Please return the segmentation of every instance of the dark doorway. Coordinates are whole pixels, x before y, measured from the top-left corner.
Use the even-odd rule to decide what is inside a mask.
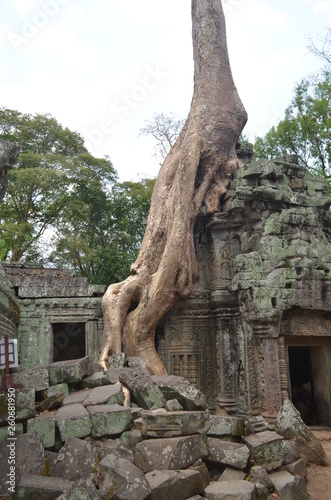
[[[54,362],[76,359],[84,357],[86,352],[85,337],[85,323],[55,323],[52,325],[53,329],[53,358]]]
[[[315,397],[315,392],[313,376],[311,353],[311,348],[307,346],[293,346],[288,348],[292,401],[293,403],[300,413],[302,419],[306,425],[318,425],[318,418]]]

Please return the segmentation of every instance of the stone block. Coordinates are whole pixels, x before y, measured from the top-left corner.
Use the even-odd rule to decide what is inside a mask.
[[[122,373],[120,369],[114,368],[109,368],[105,373],[105,375],[112,384],[118,383],[120,378],[121,373]]]
[[[55,445],[55,418],[53,414],[49,413],[50,414],[45,414],[39,415],[34,418],[27,421],[27,433],[40,435],[44,448],[49,448]]]
[[[93,371],[93,366],[89,356],[78,359],[57,362],[53,363],[48,366],[49,378],[50,385],[54,385],[62,383],[73,383],[80,382],[83,378],[87,376],[92,375]]]
[[[68,439],[58,454],[57,458],[49,471],[51,476],[59,477],[75,481],[88,478],[93,472],[96,466],[95,457],[95,450],[92,443],[78,438],[68,438]]]
[[[218,481],[231,481],[244,480],[246,475],[246,473],[241,470],[237,470],[233,469],[227,467],[222,473]]]
[[[89,376],[84,378],[81,383],[81,387],[84,388],[93,388],[107,385],[111,384],[110,380],[109,379],[103,372],[99,371],[100,372],[96,372]]]
[[[283,466],[283,469],[295,476],[297,475],[301,477],[306,478],[307,476],[307,460],[304,458],[300,458],[289,464]]]
[[[203,491],[201,475],[197,471],[191,470],[156,470],[146,474],[146,478],[151,488],[152,496],[152,500],[170,500],[168,499],[184,500]]]
[[[286,439],[290,439],[296,441],[300,451],[307,459],[311,463],[320,464],[326,461],[327,457],[321,444],[302,420],[300,414],[290,400],[285,400],[281,409],[278,414],[276,423],[275,430]]]
[[[102,438],[104,439],[94,442],[98,444],[98,451],[99,459],[101,460],[107,456],[107,455],[112,454],[119,458],[123,458],[130,461],[134,464],[134,455],[131,449],[127,447],[124,443],[120,438],[112,439],[106,438]]]
[[[69,438],[83,438],[87,436],[91,433],[92,425],[89,412],[85,408],[82,404],[76,403],[77,404],[67,405],[62,407],[57,411],[56,416],[56,422],[59,429],[62,441],[65,441]]]
[[[152,410],[164,407],[166,402],[166,399],[158,386],[152,379],[150,375],[142,375],[140,369],[129,368],[121,372],[120,381],[129,389],[132,399],[142,408]]]
[[[184,468],[192,464],[198,459],[208,455],[208,450],[202,438],[197,435],[192,436],[157,439],[151,439],[137,444],[135,454],[135,464],[145,473],[155,470],[174,470]]]
[[[226,417],[222,416],[210,415],[210,425],[209,429],[207,433],[210,436],[227,436],[240,437],[245,434],[245,420],[241,418],[235,417]]]
[[[273,488],[273,484],[269,476],[269,475],[263,467],[259,466],[253,466],[250,471],[250,481],[253,483],[257,483],[262,485],[267,489]]]
[[[275,490],[279,495],[281,500],[308,500],[308,494],[305,480],[299,476],[294,476],[285,470],[270,473],[270,478],[274,486]]]
[[[134,453],[135,451],[136,446],[139,442],[143,441],[143,437],[140,430],[136,430],[132,429],[131,430],[123,432],[120,437],[120,438],[127,447]]]
[[[198,433],[206,433],[209,427],[209,413],[201,411],[202,412],[195,411],[189,412],[187,411],[167,412],[163,410],[156,410],[154,411],[142,411],[141,416],[143,424],[142,427],[142,434],[151,437],[170,437],[184,435],[190,435]]]
[[[93,389],[86,389],[74,392],[73,392],[63,400],[63,405],[79,403],[83,404],[85,400],[90,394],[92,390]]]
[[[159,387],[165,396],[166,400],[177,399],[182,406],[184,410],[190,411],[195,410],[207,410],[207,405],[206,398],[202,392],[194,386],[185,378],[173,375],[153,375],[151,378]]]
[[[46,391],[47,397],[48,397],[59,394],[63,397],[63,400],[69,396],[69,391],[68,384],[66,383],[61,383],[53,385]]]
[[[11,429],[7,426],[3,426],[5,427],[0,427],[0,444],[6,441],[9,436],[10,438]],[[23,423],[16,423],[15,426],[15,437],[17,437],[19,435],[23,434]]]
[[[73,481],[56,477],[48,477],[37,475],[26,475],[21,478],[17,488],[17,499],[21,500],[31,499],[53,500],[58,498],[62,494],[64,490],[70,487],[74,484]]]
[[[91,479],[81,479],[73,483],[70,487],[65,489],[65,492],[55,500],[100,500],[100,496],[96,487]]]
[[[116,435],[121,433],[130,429],[131,423],[131,414],[130,409],[119,405],[105,405],[88,406],[87,409],[90,415],[92,426],[91,433],[92,437],[99,437],[109,435]]]
[[[94,388],[84,401],[83,403],[85,407],[93,405],[100,405],[104,404],[113,405],[115,404],[122,405],[124,400],[122,386],[120,383],[114,385],[110,385],[99,387]]]
[[[182,405],[175,399],[171,400],[168,400],[166,403],[165,407],[166,411],[172,412],[175,411],[182,411],[183,409]]]
[[[99,462],[100,476],[100,486],[99,493],[102,498],[112,498],[111,493],[116,492],[115,498],[119,500],[146,500],[151,499],[151,489],[149,483],[145,477],[144,473],[130,461],[115,456],[111,454]]]
[[[44,468],[45,457],[45,453],[41,437],[37,435],[27,434],[18,435],[15,446],[16,458],[16,470],[22,475],[36,474],[37,475],[41,474]]]
[[[240,481],[218,481],[210,483],[205,489],[203,493],[204,498],[208,500],[256,500],[259,498],[266,498],[258,495],[258,487],[254,484],[244,480]]]
[[[207,437],[208,458],[210,461],[233,467],[239,469],[244,469],[247,464],[251,454],[247,446],[244,444],[228,442],[217,438]]]
[[[202,491],[203,491],[208,484],[209,484],[211,480],[211,476],[209,471],[206,465],[202,460],[203,459],[198,459],[193,465],[189,467],[190,470],[194,470],[199,472],[200,475],[202,480],[202,486],[203,484]]]
[[[125,361],[125,354],[124,352],[113,355],[111,355],[108,359],[109,368],[119,369],[124,367]]]
[[[283,437],[275,432],[271,431],[265,431],[258,433],[243,437],[243,441],[249,448],[252,454],[255,465],[260,465],[268,471],[274,470],[282,465],[284,456]]]
[[[283,443],[284,452],[283,465],[286,465],[291,463],[296,460],[300,457],[300,452],[299,447],[296,441],[292,440],[285,440]]]
[[[49,376],[47,368],[41,367],[37,367],[19,372],[13,374],[13,380],[15,384],[22,384],[24,389],[33,389],[36,391],[41,391],[47,389],[49,386]]]
[[[34,417],[36,413],[36,409],[35,392],[33,389],[17,389],[16,392],[16,420],[18,421],[23,420]]]

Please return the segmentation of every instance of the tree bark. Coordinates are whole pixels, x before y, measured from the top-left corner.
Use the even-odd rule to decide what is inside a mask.
[[[137,260],[132,266],[130,276],[123,282],[110,285],[102,300],[104,320],[104,342],[99,361],[106,368],[108,356],[123,351],[130,356],[143,356],[150,372],[156,374],[167,373],[156,352],[154,338],[156,328],[160,320],[178,298],[188,298],[198,275],[193,238],[194,223],[201,206],[205,204],[208,214],[220,210],[220,199],[225,193],[232,175],[240,166],[235,150],[239,136],[247,120],[247,116],[233,81],[228,56],[224,17],[221,0],[192,0],[192,17],[194,72],[194,91],[189,115],[177,140],[161,167],[154,189],[145,234]]]
[[[20,152],[20,148],[16,145],[7,141],[0,139],[0,204],[6,191],[8,183],[8,170],[13,167],[13,166],[17,161]]]

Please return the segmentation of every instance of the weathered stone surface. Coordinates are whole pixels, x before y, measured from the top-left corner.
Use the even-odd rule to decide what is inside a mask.
[[[89,376],[84,378],[81,383],[81,387],[84,388],[91,388],[108,385],[111,383],[109,379],[103,372],[99,371],[98,371]]]
[[[67,405],[62,407],[57,411],[56,416],[56,422],[59,429],[62,441],[65,441],[69,438],[82,438],[88,436],[91,432],[92,428],[92,424],[89,413],[81,403],[77,403],[75,404]]]
[[[251,452],[256,465],[260,465],[268,471],[275,469],[281,466],[283,462],[284,453],[283,442],[284,437],[272,431],[264,431],[259,433],[243,437],[243,442],[247,445]]]
[[[99,437],[109,435],[116,435],[130,429],[131,423],[131,413],[129,408],[125,408],[122,406],[114,404],[116,405],[102,405],[88,406],[87,409],[91,417],[92,426],[91,435],[94,437]]]
[[[152,493],[152,500],[167,500],[171,499],[182,500],[189,498],[189,496],[196,495],[203,491],[201,475],[196,471],[192,470],[179,470],[175,471],[169,470],[156,470],[146,474],[146,478],[150,485]]]
[[[182,411],[183,409],[182,405],[175,399],[171,400],[168,400],[166,403],[165,407],[166,411],[172,412],[175,411]]]
[[[208,456],[208,460],[237,468],[238,469],[244,469],[247,464],[251,454],[248,448],[245,444],[234,443],[226,441],[223,441],[217,438],[208,437],[207,440]]]
[[[132,368],[136,368],[144,370],[147,370],[147,366],[145,361],[142,357],[134,356],[132,357],[127,357],[126,359],[126,363],[127,367]]]
[[[184,468],[192,464],[199,458],[205,457],[209,454],[205,444],[200,436],[194,435],[195,436],[155,439],[151,439],[137,444],[135,455],[135,464],[145,473],[155,470],[174,470]]]
[[[281,500],[308,500],[308,494],[305,481],[302,477],[294,476],[288,472],[284,471],[278,471],[270,474],[270,478],[274,486],[276,491],[279,495]]]
[[[119,369],[124,367],[125,359],[125,354],[124,352],[113,355],[111,355],[108,359],[109,368]]]
[[[83,377],[91,375],[93,372],[93,367],[90,359],[88,356],[83,358],[66,361],[57,362],[53,363],[48,366],[49,378],[50,385],[54,385],[65,382],[70,383],[80,382]]]
[[[22,435],[18,436],[15,447],[16,449],[16,471],[23,475],[30,474],[34,474],[38,475],[42,473],[44,467],[45,453],[41,438],[41,437],[37,435],[27,434]]]
[[[13,374],[13,380],[15,384],[22,384],[24,389],[33,389],[36,391],[41,391],[47,389],[49,386],[49,377],[47,368],[43,367],[34,368],[16,373]]]
[[[301,477],[306,478],[307,476],[307,460],[304,458],[299,458],[293,462],[283,466],[283,469],[295,476],[297,475]]]
[[[3,426],[5,427],[0,427],[0,444],[6,441],[9,436],[10,438],[11,429],[7,426]],[[17,437],[19,435],[23,434],[23,423],[16,423],[15,428],[15,436]]]
[[[16,419],[17,421],[26,419],[34,417],[36,413],[35,392],[33,389],[20,389],[16,391]]]
[[[114,385],[108,385],[94,388],[84,401],[83,403],[85,407],[93,405],[99,405],[103,404],[114,405],[114,404],[123,405],[124,400],[123,395],[122,385],[119,383]]]
[[[177,399],[182,406],[184,410],[205,410],[207,407],[206,399],[204,395],[201,391],[191,384],[185,378],[172,375],[167,376],[165,375],[153,375],[152,379],[160,388],[167,400]]]
[[[89,478],[90,479],[81,479],[73,483],[70,487],[65,489],[64,493],[55,500],[100,500],[101,498],[97,489],[93,481]]]
[[[130,461],[134,464],[134,455],[131,449],[126,446],[123,441],[119,438],[113,439],[104,438],[100,441],[97,441],[98,447],[98,454],[101,460],[107,456],[107,455],[112,454],[119,458],[123,458]]]
[[[69,438],[58,454],[57,458],[50,471],[51,476],[54,476],[75,481],[88,478],[94,470],[96,465],[95,460],[95,450],[91,443],[77,438]]]
[[[300,452],[299,447],[296,441],[292,440],[284,440],[283,445],[284,452],[283,465],[289,464],[296,460],[300,458]]]
[[[55,445],[55,418],[53,414],[49,413],[50,414],[45,414],[39,415],[34,418],[27,421],[27,433],[40,435],[44,448],[49,448]]]
[[[119,382],[122,371],[120,369],[116,368],[109,368],[105,373],[105,375],[112,384],[115,384]]]
[[[274,486],[273,485],[273,484],[269,476],[269,475],[263,467],[259,466],[253,466],[250,471],[250,481],[253,483],[257,483],[261,484],[267,488],[268,489],[269,489]]]
[[[64,399],[68,397],[69,395],[69,388],[67,383],[61,383],[53,385],[47,390],[46,394],[49,397],[53,395],[61,394],[63,398]]]
[[[142,434],[151,437],[171,437],[175,436],[196,434],[197,432],[201,433],[205,433],[209,427],[209,412],[197,412],[199,411],[191,412],[186,411],[168,412],[161,410],[156,410],[152,412],[148,411],[142,411],[141,417],[143,422],[142,430]]]
[[[62,494],[65,489],[70,488],[74,484],[73,481],[61,478],[53,477],[48,477],[37,475],[24,475],[21,479],[18,485],[17,492],[17,499],[28,500],[36,499],[49,500],[57,499]]]
[[[211,436],[231,436],[238,437],[244,435],[245,431],[245,420],[241,418],[235,417],[229,417],[210,415],[210,426],[207,434]]]
[[[241,470],[237,470],[227,467],[222,473],[218,481],[226,481],[243,480],[245,479],[246,473]]]
[[[143,437],[140,430],[135,429],[131,429],[131,430],[123,432],[120,437],[124,444],[134,452],[135,452],[136,445],[140,442],[143,441]]]
[[[251,483],[247,481],[241,480],[243,481],[219,481],[210,483],[205,489],[203,494],[205,499],[212,500],[256,500],[260,498],[257,485]]]
[[[190,470],[194,470],[199,472],[200,475],[202,480],[202,486],[203,484],[202,491],[203,491],[208,484],[209,484],[211,480],[211,476],[209,471],[206,465],[202,460],[203,459],[198,459],[193,465],[189,467]]]
[[[291,439],[296,441],[299,447],[300,452],[307,458],[308,462],[318,464],[323,463],[327,458],[322,446],[318,440],[304,423],[302,420],[299,412],[289,400],[285,400],[281,409],[278,415],[275,428],[277,432],[287,439]]]
[[[152,410],[161,408],[165,406],[166,399],[158,386],[152,379],[150,375],[141,375],[141,369],[130,368],[123,370],[120,376],[120,380],[130,391],[131,396],[136,403],[141,407],[145,409]]]
[[[111,494],[115,493],[114,499],[122,500],[151,500],[151,489],[149,483],[145,477],[144,473],[131,462],[125,459],[119,458],[111,454],[102,459],[99,465],[100,471],[100,484],[101,486],[99,491],[102,498],[112,498]]]
[[[86,398],[91,394],[92,389],[85,389],[79,391],[73,392],[63,400],[63,405],[79,403],[83,403]]]

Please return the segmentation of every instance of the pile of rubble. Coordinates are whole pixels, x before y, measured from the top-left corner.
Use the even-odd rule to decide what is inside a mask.
[[[285,401],[274,430],[260,417],[247,420],[243,418],[213,415],[208,411],[204,395],[181,376],[150,376],[141,358],[126,358],[121,354],[110,358],[110,369],[105,372],[100,365],[92,364],[88,357],[15,373],[15,382],[23,384],[23,388],[15,391],[16,418],[15,461],[15,493],[12,498],[54,500],[113,499],[117,500],[224,499],[260,499],[273,498],[303,500],[308,498],[305,479],[307,461],[320,464],[327,458],[320,444],[303,423],[297,411],[289,401]],[[8,468],[10,447],[13,440],[8,427],[8,394],[1,393],[0,401],[0,498],[11,498]]]

